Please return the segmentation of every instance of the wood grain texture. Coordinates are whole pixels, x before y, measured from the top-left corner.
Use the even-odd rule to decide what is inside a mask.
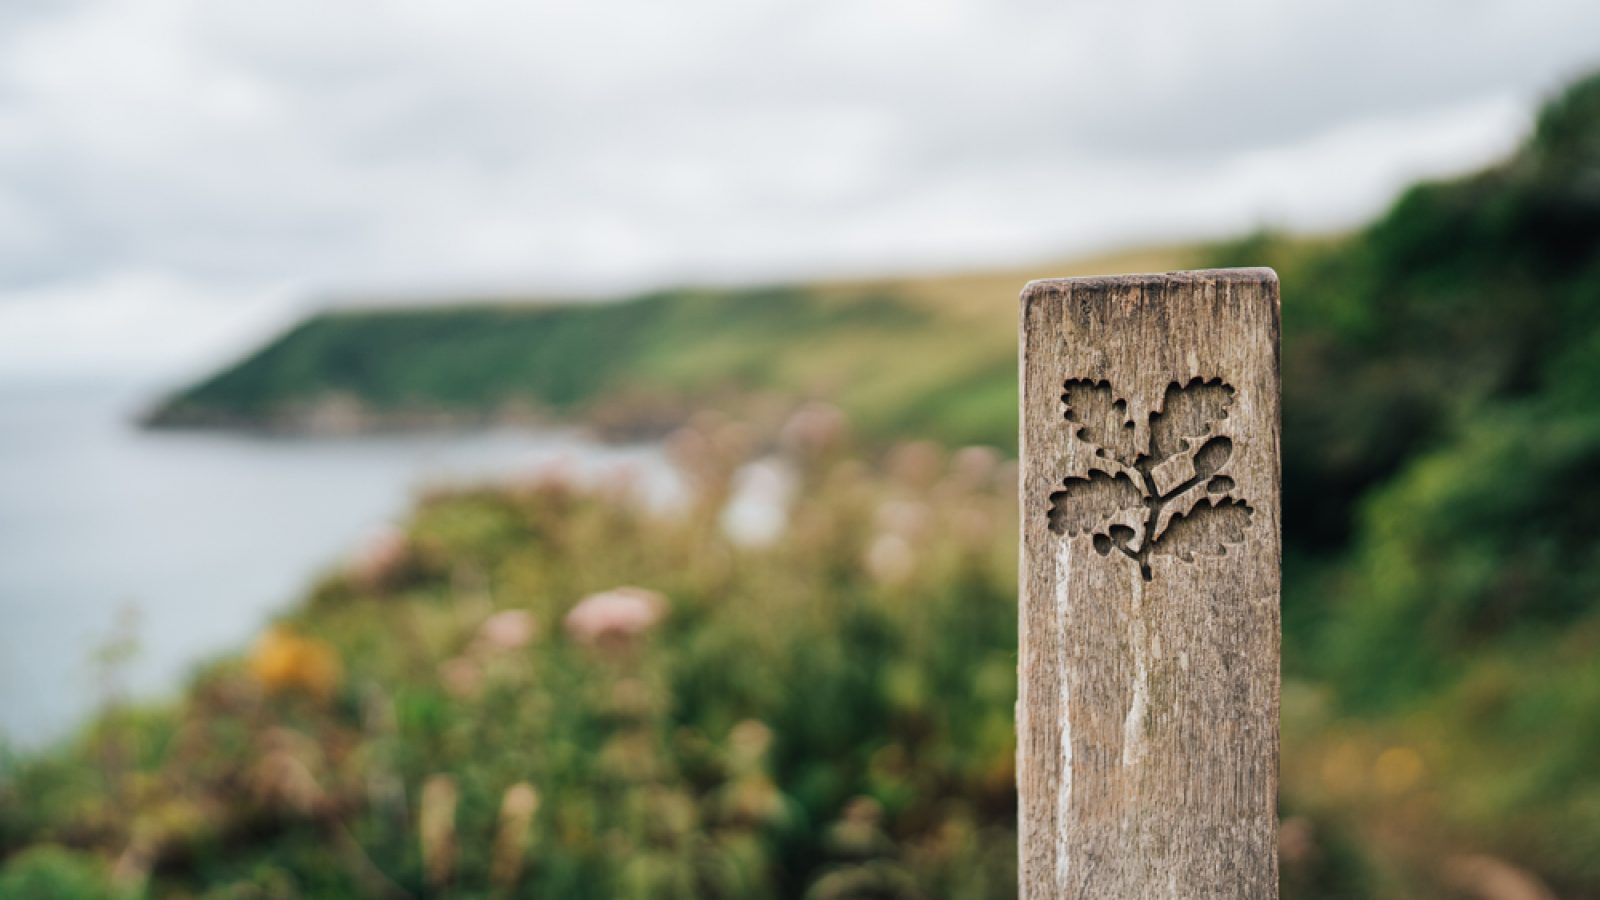
[[[1023,898],[1277,898],[1277,793],[1280,617],[1278,281],[1271,269],[1242,269],[1033,282],[1021,297],[1021,575],[1018,746],[1020,876]]]

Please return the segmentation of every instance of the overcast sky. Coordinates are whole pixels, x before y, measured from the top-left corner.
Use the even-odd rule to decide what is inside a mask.
[[[1600,61],[1600,5],[1592,0],[1211,0],[1012,0],[530,2],[526,0],[117,0],[53,3],[5,0],[0,3],[0,374],[190,372],[330,296],[521,292],[596,295],[688,281],[734,281],[1017,263],[1149,240],[1225,234],[1263,224],[1312,230],[1352,224],[1372,215],[1410,179],[1471,169],[1499,157],[1524,134],[1536,102]]]

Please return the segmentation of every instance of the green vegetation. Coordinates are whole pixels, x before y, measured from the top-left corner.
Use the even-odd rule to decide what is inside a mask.
[[[877,472],[839,452],[837,428],[791,438],[790,458],[807,476],[787,535],[767,548],[733,545],[718,525],[721,498],[749,443],[742,426],[705,425],[678,441],[681,462],[698,477],[701,502],[677,517],[657,518],[618,498],[579,493],[556,481],[438,496],[423,503],[405,537],[320,586],[300,612],[275,626],[246,660],[223,662],[200,676],[180,709],[155,716],[106,716],[72,753],[11,768],[0,808],[0,848],[38,842],[95,846],[109,857],[27,850],[2,877],[69,886],[113,867],[125,889],[166,896],[214,888],[214,896],[348,896],[435,892],[468,897],[517,888],[528,896],[660,897],[867,896],[989,896],[1014,881],[1012,706],[1016,694],[1012,469],[993,452],[967,451],[949,465],[933,446],[909,446]],[[621,585],[645,585],[577,606],[574,601]],[[659,623],[632,613],[660,610]]]
[[[0,887],[64,896],[415,893],[625,896],[1014,897],[1011,705],[1014,698],[1014,515],[1010,465],[962,443],[1014,446],[1015,275],[747,291],[680,292],[614,305],[563,309],[487,308],[325,315],[166,406],[160,421],[292,426],[332,395],[375,422],[444,414],[483,418],[521,409],[585,418],[616,428],[665,428],[717,406],[673,443],[698,487],[693,509],[671,517],[646,513],[616,498],[543,483],[430,497],[394,547],[324,584],[249,657],[206,670],[177,710],[109,712],[69,748],[0,765]],[[1275,265],[1284,283],[1285,497],[1284,894],[1303,898],[1476,896],[1469,884],[1541,881],[1560,896],[1600,896],[1600,355],[1600,76],[1549,104],[1527,145],[1502,165],[1469,178],[1414,187],[1377,223],[1351,236],[1315,241],[1264,234],[1204,251],[1209,264]],[[732,543],[715,524],[738,463],[766,451],[786,457],[803,479],[784,534],[765,548]],[[663,618],[597,638],[570,615],[583,597],[629,583],[658,592],[615,602]],[[835,419],[804,400],[828,400],[847,412],[858,442],[851,449]],[[1101,270],[1152,268],[1148,259],[1090,263]]]
[[[1367,833],[1370,852],[1391,872],[1449,868],[1442,855],[1484,849],[1540,874],[1565,896],[1600,890],[1600,706],[1600,525],[1592,512],[1600,500],[1600,193],[1600,76],[1580,83],[1545,109],[1530,142],[1507,163],[1468,179],[1412,188],[1383,220],[1351,240],[1317,248],[1288,248],[1266,236],[1223,251],[1221,261],[1275,259],[1285,284],[1285,519],[1291,557],[1286,573],[1286,673],[1303,682],[1304,720],[1286,705],[1286,786],[1309,808]]]

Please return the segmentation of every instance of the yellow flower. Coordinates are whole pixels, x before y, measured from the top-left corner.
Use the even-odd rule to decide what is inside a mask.
[[[330,699],[342,676],[342,666],[337,652],[325,642],[297,634],[286,626],[278,625],[269,629],[257,642],[250,657],[250,670],[257,680],[273,693],[301,690],[321,700]]]
[[[1396,746],[1384,750],[1377,758],[1374,764],[1374,777],[1380,789],[1391,794],[1402,793],[1416,786],[1425,774],[1425,765],[1422,757],[1415,749],[1405,746]]]

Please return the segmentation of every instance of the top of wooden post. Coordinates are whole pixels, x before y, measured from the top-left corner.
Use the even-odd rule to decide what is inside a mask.
[[[1226,283],[1260,285],[1265,284],[1278,285],[1278,274],[1269,267],[1239,267],[1235,268],[1173,271],[1160,273],[1131,273],[1103,276],[1082,276],[1036,279],[1027,283],[1022,290],[1022,302],[1026,303],[1036,295],[1051,293],[1081,285],[1092,289],[1117,286],[1130,286],[1186,284],[1213,284]]]
[[[1279,663],[1279,282],[1268,268],[1034,281],[1023,290],[1021,322],[1021,520],[1023,539],[1018,731],[1021,878],[1024,898],[1277,897],[1276,812]]]

